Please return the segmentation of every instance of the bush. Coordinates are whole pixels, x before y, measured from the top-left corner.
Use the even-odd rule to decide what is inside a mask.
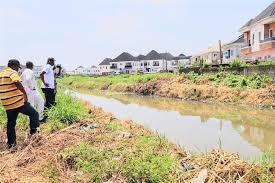
[[[241,67],[243,64],[240,59],[234,59],[230,61],[230,66],[233,67]]]

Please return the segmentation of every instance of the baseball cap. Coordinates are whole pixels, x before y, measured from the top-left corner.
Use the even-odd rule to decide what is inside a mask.
[[[47,61],[56,61],[53,57],[49,57]]]
[[[15,59],[12,59],[8,61],[8,66],[19,66],[17,67],[21,68],[20,63],[19,61]]]

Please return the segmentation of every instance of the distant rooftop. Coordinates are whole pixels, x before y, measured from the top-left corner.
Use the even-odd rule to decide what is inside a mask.
[[[123,61],[137,61],[139,60],[130,54],[126,52],[124,52],[121,54],[112,61],[118,62]]]

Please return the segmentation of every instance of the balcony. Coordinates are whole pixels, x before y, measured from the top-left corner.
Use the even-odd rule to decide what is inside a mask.
[[[260,50],[264,50],[268,49],[275,48],[275,37],[269,37],[271,38],[267,38],[265,39],[260,41]]]
[[[275,42],[275,37],[268,37],[270,38],[265,38],[265,39],[260,41],[260,43],[274,42]]]
[[[241,53],[245,55],[250,54],[252,52],[251,45],[250,43],[245,43],[241,48]]]

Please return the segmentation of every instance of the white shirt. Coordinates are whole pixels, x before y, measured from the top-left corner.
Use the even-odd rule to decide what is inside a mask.
[[[46,83],[49,84],[49,87],[48,88],[54,89],[55,89],[55,83],[54,79],[55,81],[54,75],[53,66],[52,66],[49,64],[47,64],[45,68],[41,71],[44,72],[45,72],[44,77],[45,84]],[[47,88],[47,87],[45,86],[43,82],[42,84],[42,88]]]
[[[26,68],[22,74],[21,77],[22,83],[25,89],[34,90],[36,90],[37,89],[35,77],[34,71],[33,71],[30,69]]]

